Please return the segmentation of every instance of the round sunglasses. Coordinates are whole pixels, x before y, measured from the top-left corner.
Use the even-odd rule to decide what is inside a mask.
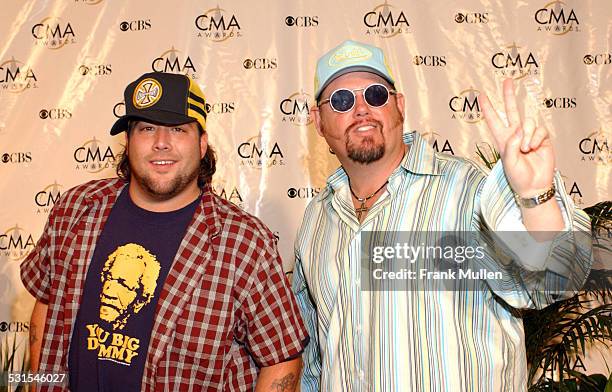
[[[319,102],[318,106],[329,103],[333,111],[340,113],[345,113],[350,111],[354,108],[356,100],[355,92],[362,91],[365,102],[371,107],[381,107],[387,104],[390,94],[396,94],[397,91],[388,89],[384,84],[374,83],[364,88],[352,89],[340,88],[333,91],[328,99],[325,99]]]

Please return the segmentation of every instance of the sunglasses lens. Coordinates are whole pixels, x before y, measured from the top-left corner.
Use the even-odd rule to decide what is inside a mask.
[[[350,110],[354,105],[354,96],[352,91],[345,89],[341,89],[336,91],[331,95],[330,100],[330,104],[332,108],[336,111],[341,112],[345,112]]]
[[[368,87],[364,92],[364,96],[365,100],[370,106],[374,107],[378,107],[382,106],[386,104],[388,100],[389,92],[385,86],[377,84]]]

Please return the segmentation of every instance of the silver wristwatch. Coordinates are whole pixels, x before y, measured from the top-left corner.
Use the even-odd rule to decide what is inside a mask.
[[[533,197],[529,198],[521,198],[518,194],[514,194],[516,200],[519,206],[527,208],[532,208],[544,203],[554,197],[556,190],[554,182],[551,187],[543,193]]]

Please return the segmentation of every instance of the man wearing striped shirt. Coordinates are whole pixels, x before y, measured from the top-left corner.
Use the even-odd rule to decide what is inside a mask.
[[[293,287],[311,338],[303,357],[302,391],[515,391],[527,389],[527,372],[522,321],[516,315],[516,308],[543,307],[579,289],[591,267],[588,216],[574,207],[570,198],[565,194],[560,176],[555,170],[554,153],[547,129],[519,116],[511,79],[504,82],[504,102],[509,125],[504,124],[484,95],[478,99],[502,160],[488,174],[468,160],[437,153],[415,132],[403,134],[404,96],[395,89],[395,83],[381,48],[347,40],[324,55],[317,63],[315,82],[316,107],[311,109],[317,130],[343,165],[328,178],[327,185],[308,206],[297,236]],[[507,263],[505,257],[486,249],[484,263],[497,273],[463,286],[461,281],[451,290],[415,288],[409,277],[403,289],[374,289],[365,285],[373,277],[365,276],[361,258],[364,233],[433,232],[457,233],[476,232],[489,239],[505,230],[533,234],[540,242],[521,236],[529,244],[529,256],[519,255],[516,263]],[[574,233],[585,233],[585,241],[578,241]],[[420,284],[432,284],[424,277]]]

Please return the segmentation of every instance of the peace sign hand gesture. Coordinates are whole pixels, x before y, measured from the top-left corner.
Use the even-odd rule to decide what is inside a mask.
[[[527,118],[522,121],[517,107],[513,79],[506,79],[503,83],[503,89],[505,108],[509,124],[507,127],[500,118],[486,95],[482,93],[478,98],[479,102],[489,129],[493,137],[496,147],[500,154],[504,171],[513,191],[523,198],[533,197],[549,189],[553,182],[555,163],[554,152],[549,133],[545,127],[537,126],[532,118]]]

